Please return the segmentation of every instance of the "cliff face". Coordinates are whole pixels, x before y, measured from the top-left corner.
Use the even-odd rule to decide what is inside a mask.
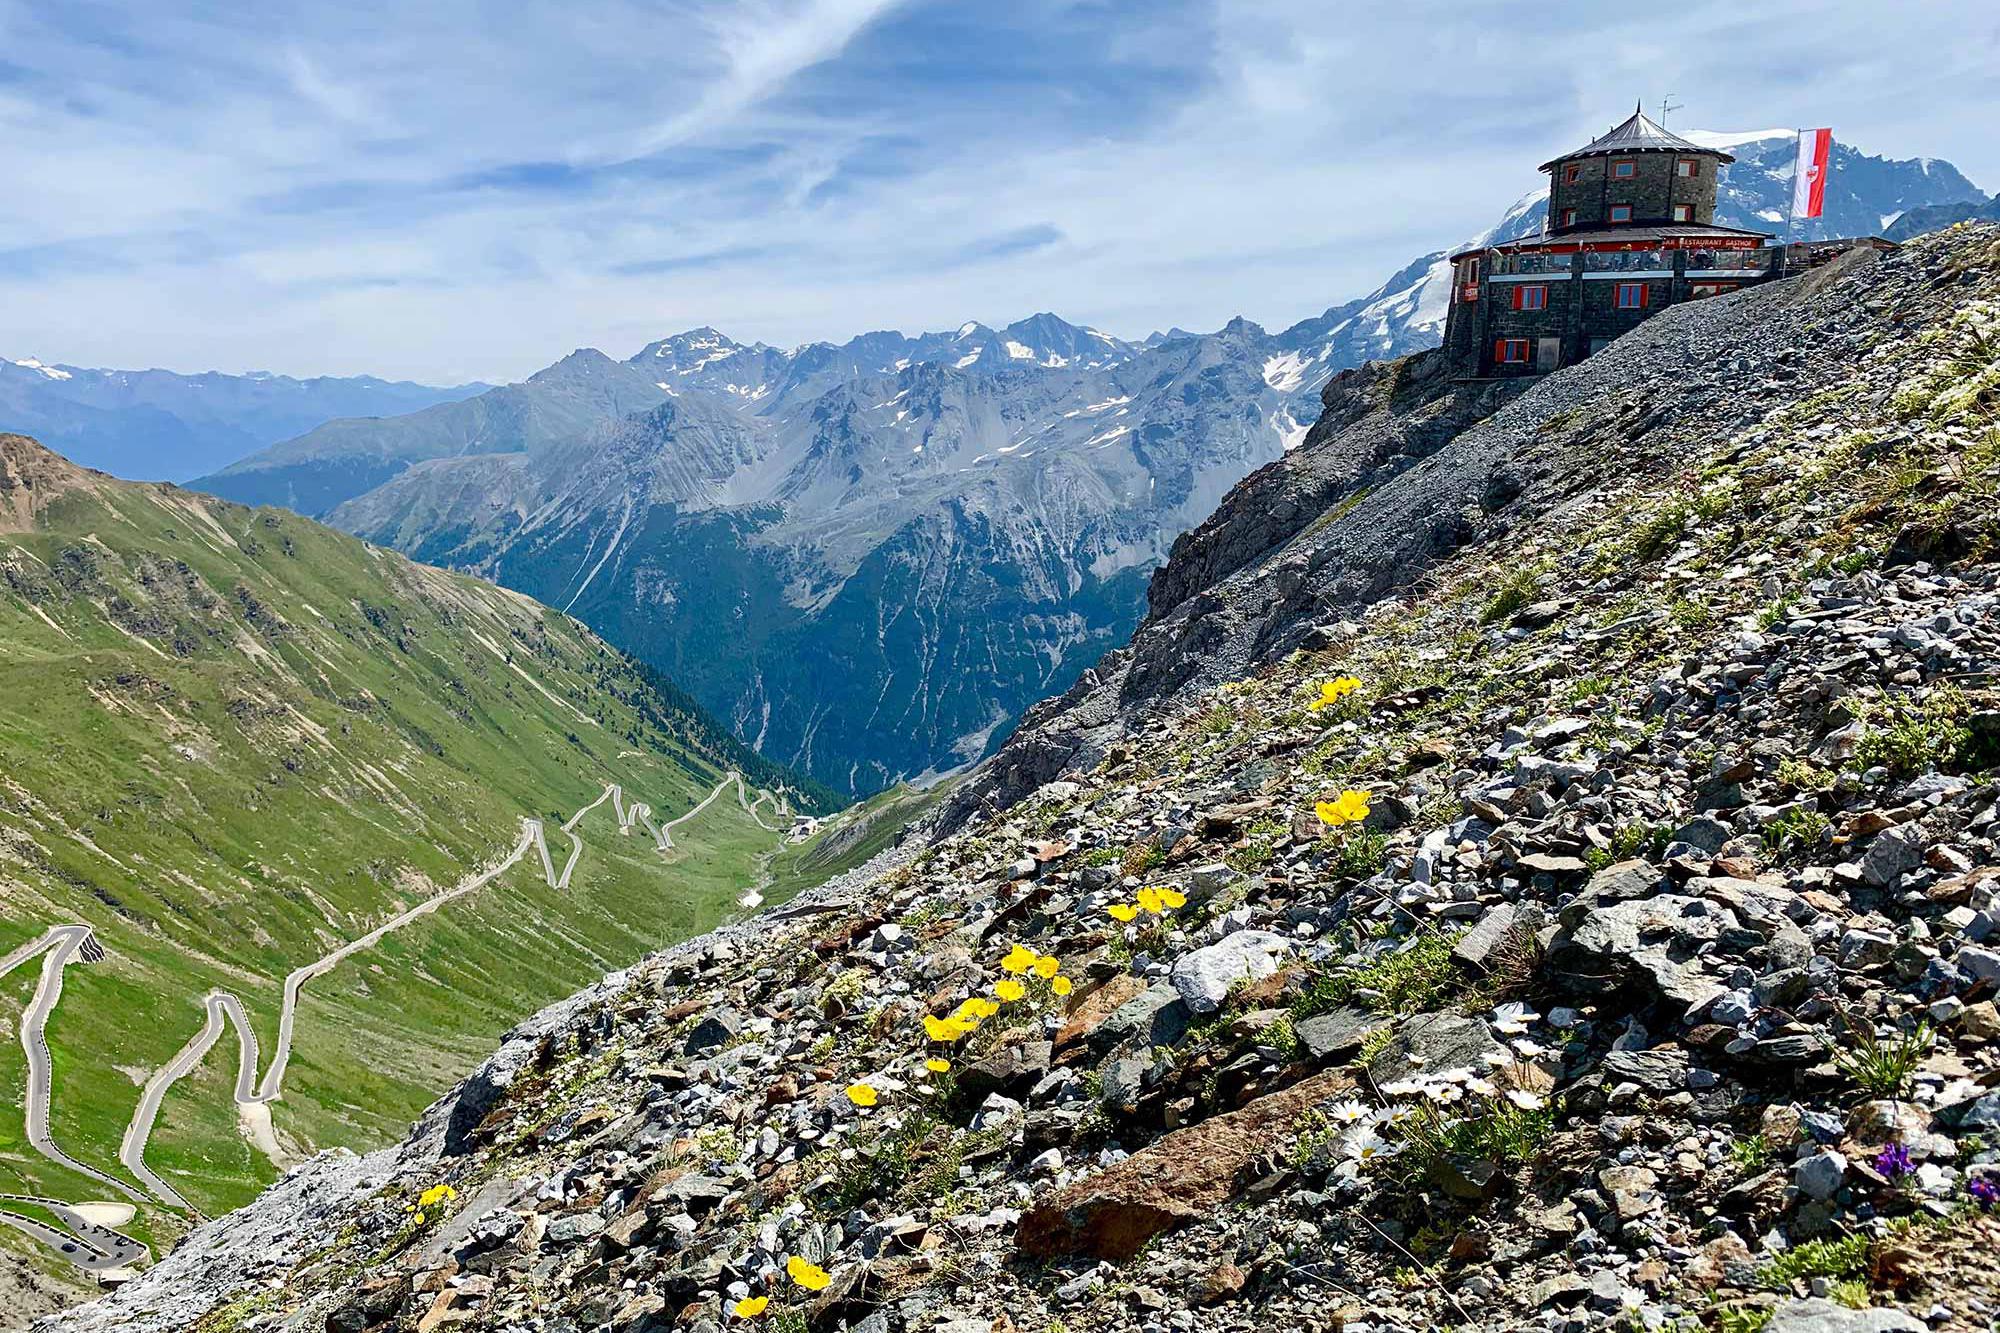
[[[958,802],[959,823],[786,909],[648,961],[519,1033],[395,1154],[317,1161],[114,1297],[47,1328],[717,1329],[735,1319],[800,1330],[1594,1328],[1625,1317],[1649,1327],[1976,1328],[1995,1299],[1987,1202],[2000,1197],[1999,1035],[2000,711],[2000,228],[1964,228],[1791,282],[1677,310],[1503,405],[1428,381],[1421,363],[1349,377],[1298,461],[1257,474],[1179,548],[1131,645],[1029,720]]]

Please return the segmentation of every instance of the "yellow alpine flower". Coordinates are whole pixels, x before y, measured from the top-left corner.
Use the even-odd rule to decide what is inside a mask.
[[[1037,958],[1034,964],[1034,970],[1037,976],[1043,979],[1053,978],[1060,970],[1060,960],[1053,956],[1044,955]]]
[[[1322,801],[1315,804],[1315,811],[1321,821],[1330,827],[1337,827],[1363,821],[1370,815],[1370,793],[1357,790],[1344,791],[1335,801]]]
[[[424,1191],[419,1197],[417,1203],[419,1208],[428,1209],[443,1203],[454,1201],[458,1195],[455,1189],[447,1184],[437,1184]]]
[[[1164,910],[1160,901],[1158,888],[1145,887],[1138,890],[1136,896],[1138,905],[1148,913],[1154,915],[1159,915]]]
[[[1037,958],[1037,952],[1022,945],[1016,944],[1010,952],[1001,962],[1000,967],[1009,974],[1022,975],[1035,965]]]
[[[935,1042],[947,1042],[955,1039],[958,1034],[954,1024],[950,1021],[926,1014],[922,1020],[928,1040]]]
[[[1345,676],[1321,683],[1319,697],[1309,705],[1309,711],[1316,712],[1336,704],[1348,695],[1361,688],[1361,681],[1351,676]]]
[[[939,1074],[949,1072],[951,1065],[950,1061],[938,1058],[931,1058],[926,1061],[925,1067],[930,1073]]]
[[[1069,995],[1073,989],[1073,985],[1069,978],[1060,974],[1052,979],[1051,988],[1054,994],[1060,997]]]
[[[866,1108],[875,1106],[879,1098],[879,1091],[872,1086],[864,1083],[859,1083],[846,1087],[845,1094],[849,1101],[856,1106]]]
[[[1025,987],[1021,981],[1011,978],[1005,978],[995,984],[994,993],[1002,1002],[1011,1003],[1021,1000],[1025,994]]]
[[[1127,903],[1114,903],[1107,907],[1108,914],[1121,923],[1128,923],[1134,920],[1139,912],[1139,908],[1135,905]]]
[[[794,1283],[805,1290],[814,1291],[823,1290],[830,1282],[830,1275],[822,1269],[799,1256],[795,1255],[787,1260],[787,1274]]]
[[[965,1032],[975,1031],[980,1022],[998,1012],[998,1004],[982,997],[974,996],[962,1002],[951,1021],[961,1026]]]
[[[769,1303],[769,1296],[758,1296],[738,1301],[732,1309],[736,1317],[747,1320],[755,1319],[764,1313]]]
[[[1184,894],[1169,887],[1162,886],[1156,890],[1162,904],[1166,909],[1175,910],[1185,906],[1187,900]]]

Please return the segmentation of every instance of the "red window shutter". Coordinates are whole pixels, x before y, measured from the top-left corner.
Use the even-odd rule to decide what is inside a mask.
[[[1521,284],[1512,284],[1510,299],[1512,309],[1517,311],[1523,308],[1523,290]]]
[[[1639,304],[1641,308],[1645,308],[1649,304],[1650,288],[1650,283],[1643,283],[1639,285]]]
[[[1506,339],[1498,339],[1495,344],[1494,359],[1496,363],[1506,363]]]

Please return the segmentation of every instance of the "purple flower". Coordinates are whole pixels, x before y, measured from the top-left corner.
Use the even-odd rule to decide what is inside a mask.
[[[1887,1144],[1876,1156],[1874,1164],[1878,1173],[1891,1180],[1896,1180],[1913,1172],[1914,1164],[1908,1147],[1900,1142]]]
[[[1971,1198],[1983,1208],[1990,1208],[2000,1201],[2000,1184],[1996,1184],[1992,1177],[1985,1175],[1971,1177],[1967,1184],[1967,1191]]]

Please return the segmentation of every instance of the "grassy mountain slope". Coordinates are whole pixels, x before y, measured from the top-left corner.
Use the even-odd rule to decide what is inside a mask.
[[[540,816],[558,869],[572,846],[558,826],[615,782],[664,822],[692,809],[749,756],[679,695],[566,617],[513,593],[422,566],[287,513],[254,510],[176,489],[124,483],[76,468],[21,436],[0,436],[0,955],[64,922],[89,924],[111,957],[70,969],[48,1033],[54,1068],[52,1134],[70,1155],[125,1179],[116,1152],[142,1083],[202,1027],[202,995],[216,987],[242,998],[269,1064],[285,975],[502,857],[519,839],[522,816]],[[491,1047],[495,1035],[525,1014],[663,943],[714,925],[776,839],[730,793],[673,831],[676,848],[663,856],[642,829],[624,835],[608,801],[577,824],[585,846],[567,891],[549,889],[533,852],[482,890],[396,932],[306,987],[275,1131],[289,1150],[383,1142]],[[229,1033],[166,1098],[147,1161],[193,1202],[212,1212],[244,1201],[276,1171],[239,1133],[230,1098],[237,1044]],[[105,1190],[36,1155],[22,1139],[23,1052],[11,1040],[0,1055],[0,1192],[100,1198]],[[32,963],[0,980],[0,1016],[14,1029],[42,971]],[[134,1233],[158,1240],[176,1229],[168,1216],[143,1210]],[[748,770],[752,785],[781,779],[769,765]]]

